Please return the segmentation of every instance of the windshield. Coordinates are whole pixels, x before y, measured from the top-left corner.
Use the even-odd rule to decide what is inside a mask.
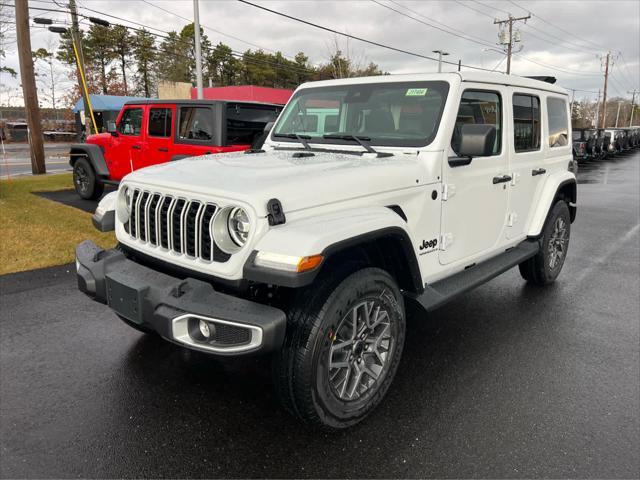
[[[448,83],[440,81],[430,82],[408,82],[344,85],[303,89],[297,92],[288,103],[273,130],[272,138],[276,141],[298,142],[294,135],[299,135],[309,139],[309,143],[354,144],[347,139],[322,138],[327,135],[359,136],[374,145],[408,147],[421,147],[430,144],[436,135],[449,88]]]

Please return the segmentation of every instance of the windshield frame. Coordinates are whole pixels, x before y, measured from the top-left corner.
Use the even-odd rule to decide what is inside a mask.
[[[378,147],[401,148],[423,148],[433,143],[439,132],[451,89],[451,82],[444,80],[414,80],[410,81],[354,83],[343,83],[326,86],[314,86],[306,87],[295,92],[279,116],[269,135],[269,140],[274,143],[282,143],[301,144],[294,138],[277,137],[277,133],[292,133],[290,132],[277,132],[279,126],[286,121],[285,117],[290,113],[286,110],[292,107],[300,96],[307,94],[311,91],[343,90],[350,87],[364,87],[368,85],[378,85],[382,87],[395,87],[399,89],[428,88],[438,89],[442,95],[441,103],[435,121],[435,126],[430,135],[420,138],[397,138],[397,139],[374,137],[367,132],[348,132],[349,135],[359,135],[372,138],[367,143],[372,146]],[[321,136],[316,136],[305,133],[311,137],[307,142],[316,145],[336,145],[352,147],[356,146],[360,148],[354,140],[340,139],[326,139]],[[341,115],[344,102],[339,107],[338,115]],[[343,134],[346,132],[334,132]],[[295,132],[301,134],[305,132]]]

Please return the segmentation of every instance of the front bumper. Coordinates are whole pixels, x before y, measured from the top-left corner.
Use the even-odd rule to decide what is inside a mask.
[[[90,241],[85,241],[76,248],[77,281],[79,289],[96,301],[109,305],[112,310],[132,323],[155,331],[166,339],[192,349],[219,355],[240,355],[259,352],[267,352],[279,349],[283,342],[286,324],[286,314],[279,309],[215,291],[210,284],[193,278],[180,279],[148,268],[129,259],[119,250],[103,250]],[[201,320],[209,326],[210,338],[203,338],[198,327]]]

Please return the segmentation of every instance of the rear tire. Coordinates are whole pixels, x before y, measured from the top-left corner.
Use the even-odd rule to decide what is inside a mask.
[[[81,156],[75,163],[73,169],[73,179],[75,191],[82,199],[93,200],[100,198],[104,191],[104,185],[98,181],[97,177],[93,168],[87,159]]]
[[[288,312],[287,333],[283,347],[275,356],[273,369],[276,388],[283,406],[291,413],[306,423],[336,429],[349,427],[361,421],[381,402],[395,375],[403,349],[405,334],[405,312],[402,294],[393,278],[386,272],[377,268],[365,268],[346,276],[335,275],[298,292]]]
[[[565,261],[570,239],[570,213],[567,203],[563,200],[558,200],[551,210],[539,241],[541,245],[538,253],[533,257],[520,264],[519,269],[522,277],[529,283],[540,286],[544,286],[554,282],[559,275]]]

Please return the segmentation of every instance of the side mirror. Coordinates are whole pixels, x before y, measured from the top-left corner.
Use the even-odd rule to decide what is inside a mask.
[[[470,164],[473,157],[492,156],[497,133],[494,125],[484,124],[464,124],[461,129],[460,144],[458,151],[458,157],[450,158],[449,165],[453,167],[461,166]]]
[[[108,121],[107,124],[107,132],[111,133],[112,136],[118,136],[118,134],[116,124],[114,121]]]

